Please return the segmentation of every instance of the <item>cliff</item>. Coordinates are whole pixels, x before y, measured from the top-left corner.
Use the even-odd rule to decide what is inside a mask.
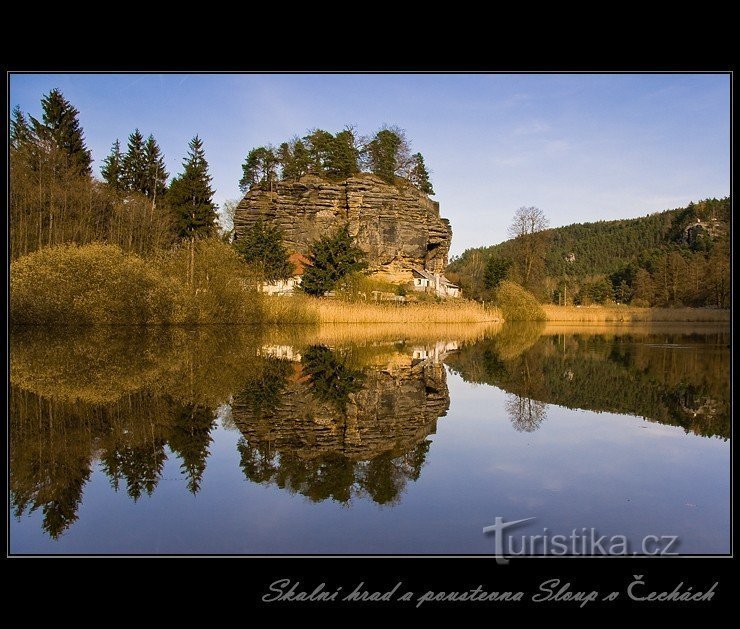
[[[370,269],[385,276],[390,281],[402,282],[411,280],[411,268],[416,267],[441,274],[446,268],[452,233],[449,221],[440,217],[438,203],[430,199],[410,184],[393,186],[371,174],[361,174],[339,182],[330,182],[309,174],[296,181],[283,181],[273,184],[272,190],[253,189],[248,192],[237,207],[234,218],[236,240],[257,220],[278,226],[283,231],[286,246],[291,250],[306,254],[311,243],[329,231],[347,222],[358,246],[366,253]]]

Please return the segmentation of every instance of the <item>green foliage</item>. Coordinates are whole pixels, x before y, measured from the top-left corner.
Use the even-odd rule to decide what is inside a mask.
[[[545,231],[547,242],[542,271],[542,284],[548,286],[548,294],[557,303],[561,291],[553,290],[553,286],[568,286],[568,302],[583,287],[609,279],[615,298],[624,303],[625,296],[639,304],[658,306],[713,306],[729,304],[729,236],[730,198],[705,200],[680,208],[639,218],[570,225]],[[484,296],[484,273],[488,259],[492,257],[524,258],[517,249],[517,238],[493,246],[466,250],[459,258],[451,262],[449,270],[457,275],[465,294],[475,298]]]
[[[505,321],[540,321],[546,319],[545,313],[539,303],[533,295],[520,286],[507,280],[502,280],[494,293],[494,302],[497,307],[501,309]]]
[[[511,266],[511,261],[506,259],[495,256],[491,256],[486,264],[484,272],[484,284],[487,289],[496,289],[502,280],[507,279],[508,273]]]
[[[117,138],[112,146],[111,152],[104,160],[101,170],[101,174],[104,180],[114,191],[118,192],[124,189],[124,156],[120,147],[120,142]]]
[[[398,152],[402,145],[402,139],[397,133],[389,129],[380,129],[368,146],[369,159],[371,172],[379,177],[389,183],[394,183],[398,166]]]
[[[149,135],[144,147],[144,162],[145,176],[143,189],[139,190],[150,199],[155,200],[162,197],[167,188],[167,180],[169,176],[166,170],[164,159],[159,146],[153,136]]]
[[[129,191],[143,192],[146,186],[147,178],[147,166],[145,156],[145,144],[143,136],[137,127],[128,137],[127,151],[123,159],[123,178],[125,189]]]
[[[205,157],[202,140],[196,135],[189,144],[189,150],[187,158],[183,161],[183,172],[174,178],[168,192],[169,203],[172,209],[177,237],[185,239],[193,239],[207,237],[214,234],[216,230],[216,213],[217,205],[213,203],[213,191],[210,185],[211,178],[208,172],[208,164]]]
[[[605,279],[596,281],[583,283],[579,291],[574,298],[574,303],[578,305],[589,305],[593,303],[600,304],[604,304],[609,301],[613,301],[613,288],[611,282]],[[630,288],[625,284],[625,289],[628,293]]]
[[[358,162],[359,156],[359,152],[355,146],[355,138],[352,129],[345,129],[335,135],[329,146],[327,158],[325,166],[325,172],[331,177],[343,179],[354,175],[359,171]]]
[[[301,287],[309,295],[321,296],[334,289],[338,281],[350,273],[362,270],[366,267],[364,252],[355,245],[349,233],[349,225],[344,225],[331,234],[324,236],[312,244],[308,257],[310,264],[304,271]]]
[[[268,281],[272,281],[289,278],[294,274],[295,270],[289,259],[289,254],[283,243],[283,234],[278,227],[267,225],[262,220],[254,222],[250,229],[246,230],[242,238],[234,241],[234,246],[245,261],[255,269],[259,278]]]
[[[273,148],[269,146],[266,147],[262,146],[250,150],[242,166],[243,174],[239,186],[242,192],[246,192],[252,187],[256,185],[267,187],[274,181],[279,160]]]
[[[78,175],[89,175],[91,171],[92,156],[85,144],[84,135],[78,119],[79,112],[63,95],[59,89],[52,89],[41,101],[43,113],[42,122],[30,116],[33,127],[34,140],[39,147],[52,146],[60,151],[65,156],[65,168]],[[22,129],[17,127],[15,132],[16,136]],[[16,117],[15,122],[21,123]]]
[[[429,173],[425,165],[423,157],[421,153],[415,153],[412,157],[412,167],[410,172],[409,179],[420,191],[428,195],[434,195],[435,193],[429,177]]]

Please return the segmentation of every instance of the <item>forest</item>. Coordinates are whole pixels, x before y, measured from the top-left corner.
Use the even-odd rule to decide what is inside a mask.
[[[469,249],[449,264],[450,275],[459,281],[468,296],[485,299],[490,295],[490,289],[502,278],[517,279],[543,302],[564,305],[579,305],[619,303],[640,306],[675,307],[685,306],[728,308],[730,296],[730,197],[720,199],[705,199],[684,207],[652,214],[640,218],[577,224],[555,228],[545,227],[533,234],[522,234],[494,246]],[[538,238],[530,280],[525,283],[517,272],[516,263],[527,242]]]

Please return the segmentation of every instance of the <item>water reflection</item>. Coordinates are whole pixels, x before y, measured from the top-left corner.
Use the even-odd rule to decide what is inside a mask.
[[[509,392],[506,408],[514,428],[528,432],[537,429],[546,418],[546,404],[554,404],[569,408],[634,415],[651,421],[683,427],[688,432],[727,439],[730,435],[730,388],[729,331],[725,328],[693,326],[633,326],[626,328],[602,327],[563,328],[541,325],[504,326],[500,334],[478,343],[467,345],[445,362],[468,382],[489,384]]]
[[[508,392],[505,408],[516,431],[532,432],[546,422],[548,404],[634,415],[706,436],[729,437],[729,355],[727,330],[700,331],[675,327],[662,331],[652,328],[560,330],[539,324],[483,328],[474,327],[415,330],[402,327],[257,330],[245,328],[198,329],[164,328],[159,329],[13,330],[11,347],[10,478],[12,513],[17,517],[40,509],[45,533],[55,540],[77,520],[85,486],[98,465],[115,491],[125,491],[133,502],[155,493],[168,458],[176,458],[188,492],[199,493],[211,453],[217,418],[238,432],[238,463],[246,480],[305,496],[315,502],[328,500],[351,506],[354,499],[367,499],[384,506],[398,503],[410,484],[420,478],[439,419],[450,407],[447,367],[469,382],[492,385]]]

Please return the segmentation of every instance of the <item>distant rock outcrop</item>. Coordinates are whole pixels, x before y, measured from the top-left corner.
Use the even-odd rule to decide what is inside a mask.
[[[359,247],[366,253],[371,271],[383,274],[389,281],[402,282],[411,280],[411,270],[415,267],[442,274],[447,264],[452,233],[449,221],[440,217],[438,204],[410,184],[390,185],[372,174],[360,174],[339,182],[330,182],[309,174],[296,181],[282,181],[272,184],[272,190],[251,189],[237,207],[234,218],[235,238],[239,239],[254,222],[261,220],[281,228],[287,248],[305,255],[311,243],[329,231],[345,223],[349,224],[350,232]]]

